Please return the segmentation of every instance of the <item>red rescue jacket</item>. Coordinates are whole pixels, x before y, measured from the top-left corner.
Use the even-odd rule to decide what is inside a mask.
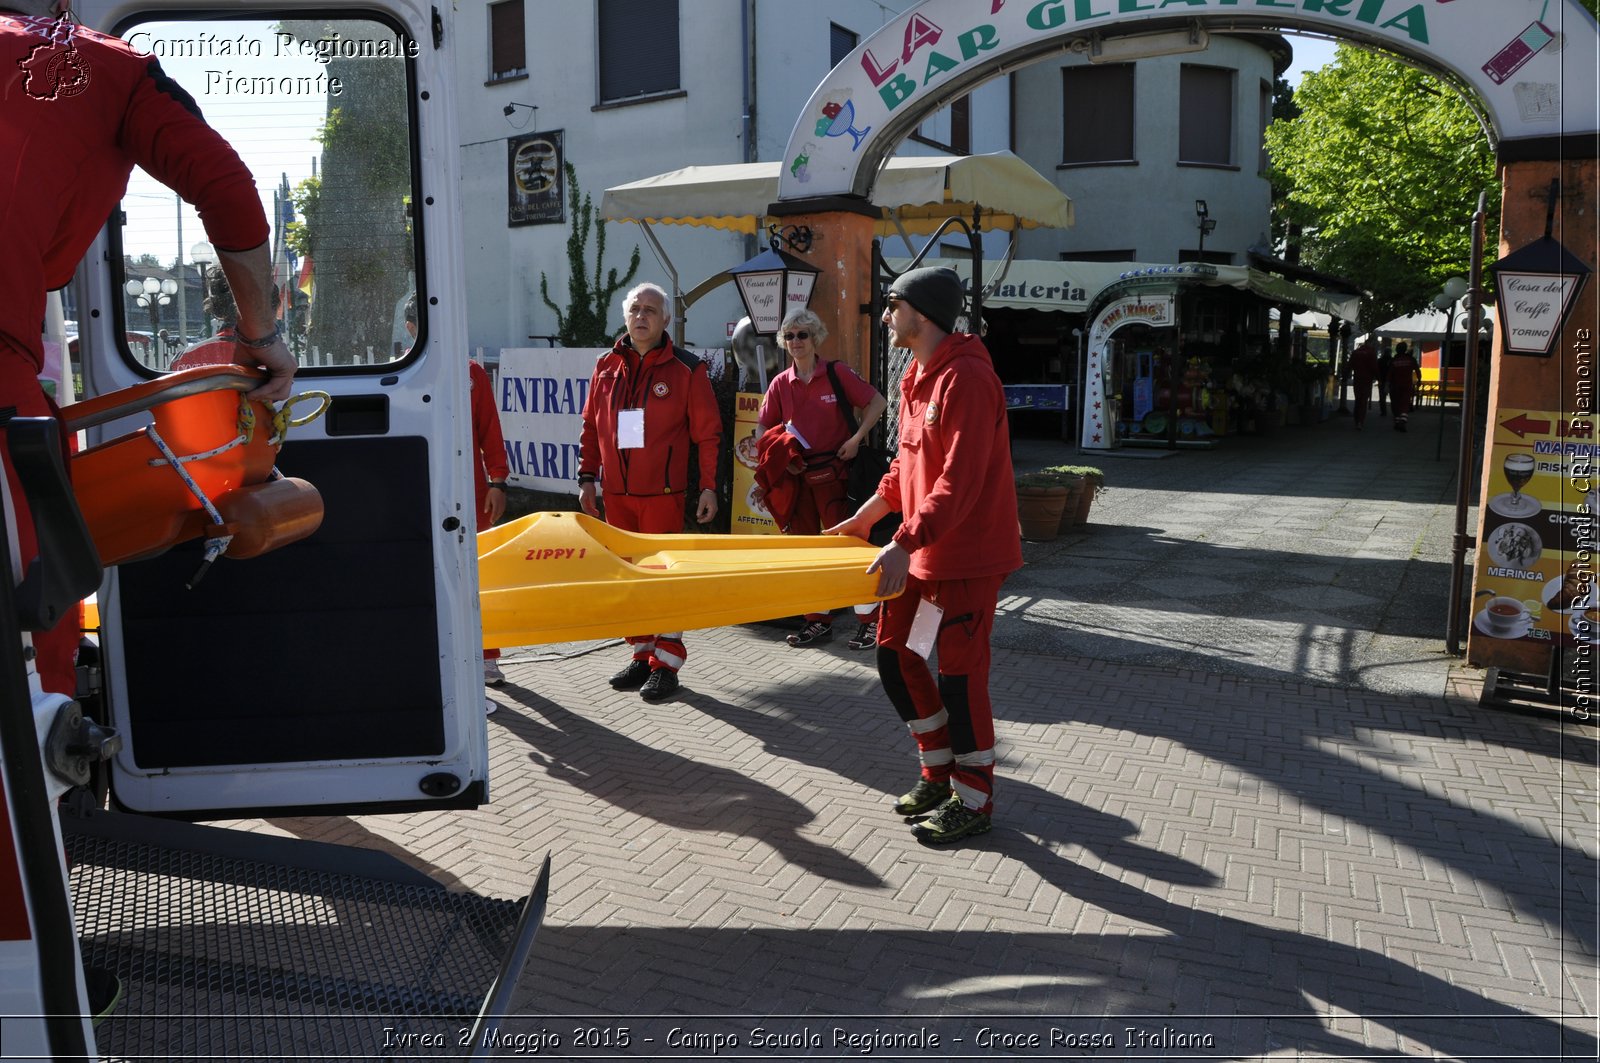
[[[597,476],[602,492],[609,495],[655,496],[684,492],[688,487],[688,452],[691,443],[698,445],[699,489],[715,489],[722,421],[704,361],[676,349],[665,335],[660,345],[641,357],[626,334],[597,363],[583,411],[579,473]],[[644,447],[623,449],[618,447],[618,428],[621,412],[630,409],[644,410]]]
[[[1009,573],[1022,566],[1016,497],[1003,388],[985,347],[975,335],[962,333],[949,335],[936,349],[925,369],[912,359],[902,379],[898,451],[877,492],[905,517],[893,540],[910,553],[910,573],[924,580],[955,580]]]

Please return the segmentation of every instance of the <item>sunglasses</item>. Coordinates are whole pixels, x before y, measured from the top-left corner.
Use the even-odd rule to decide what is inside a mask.
[[[812,334],[808,331],[798,331],[796,332],[786,332],[781,335],[785,342],[791,342],[795,340],[809,340]]]

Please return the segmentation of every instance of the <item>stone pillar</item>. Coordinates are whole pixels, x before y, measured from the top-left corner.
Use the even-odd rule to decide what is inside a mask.
[[[873,325],[862,308],[871,302],[873,278],[871,248],[880,211],[864,201],[840,197],[773,204],[769,210],[783,230],[793,226],[809,227],[813,244],[808,252],[792,252],[820,271],[809,307],[821,318],[829,333],[821,354],[840,361],[870,381],[870,329]]]
[[[1552,355],[1546,358],[1505,355],[1501,333],[1497,327],[1488,382],[1489,400],[1477,539],[1479,557],[1483,557],[1492,474],[1496,425],[1516,411],[1558,411],[1569,425],[1569,438],[1593,444],[1597,394],[1595,337],[1600,311],[1600,276],[1590,275],[1579,295]],[[1543,237],[1547,211],[1547,192],[1553,177],[1561,182],[1551,235],[1592,269],[1600,263],[1594,205],[1597,201],[1597,160],[1591,156],[1562,160],[1520,160],[1507,163],[1502,168],[1503,200],[1499,248],[1485,250],[1486,264]],[[1469,620],[1467,657],[1470,664],[1541,675],[1550,667],[1551,644],[1525,639],[1497,639],[1482,634]],[[1475,616],[1483,600],[1478,595],[1484,564],[1479,562],[1474,576],[1471,614]],[[1589,571],[1593,573],[1596,560],[1592,547],[1588,554]],[[1483,285],[1492,292],[1493,279],[1486,269]]]

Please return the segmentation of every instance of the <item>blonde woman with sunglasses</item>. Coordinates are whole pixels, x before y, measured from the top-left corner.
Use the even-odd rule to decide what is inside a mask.
[[[784,424],[799,443],[800,453],[786,471],[796,480],[792,507],[781,527],[788,534],[815,534],[848,518],[851,509],[846,498],[849,464],[886,408],[886,397],[846,365],[823,358],[819,351],[828,334],[820,318],[808,308],[789,312],[780,327],[777,341],[792,361],[789,367],[773,378],[765,394],[758,418],[761,433]],[[830,614],[808,614],[799,630],[785,637],[790,646],[805,647],[829,641],[833,634]],[[875,603],[857,607],[858,631],[848,644],[854,649],[866,649],[876,644],[877,608]],[[838,403],[839,391],[858,413],[856,429],[852,432]]]

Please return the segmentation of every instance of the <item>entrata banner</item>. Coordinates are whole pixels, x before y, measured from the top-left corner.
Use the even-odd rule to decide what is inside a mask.
[[[1593,78],[1599,54],[1595,19],[1573,0],[1201,0],[926,0],[887,23],[834,68],[815,91],[790,135],[780,179],[779,200],[868,193],[880,162],[927,114],[1010,67],[1055,50],[1089,53],[1099,40],[1142,39],[1152,55],[1203,50],[1205,33],[1303,29],[1390,50],[1455,74],[1476,92],[1502,140],[1588,134],[1599,128]],[[1576,73],[1570,86],[1563,74]]]

